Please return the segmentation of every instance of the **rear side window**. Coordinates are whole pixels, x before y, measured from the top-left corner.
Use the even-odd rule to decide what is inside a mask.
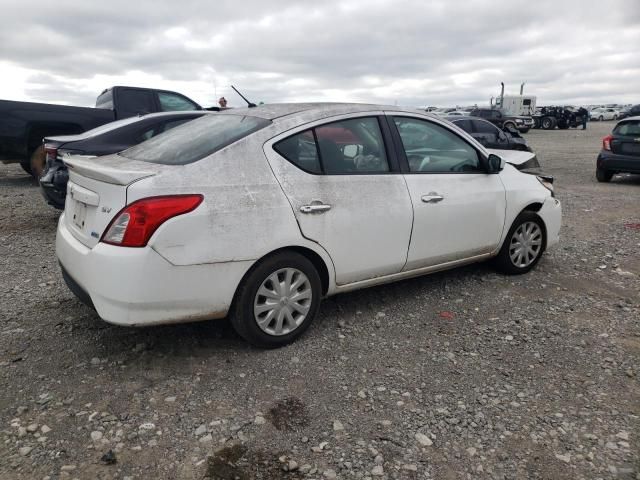
[[[155,111],[155,105],[153,95],[150,91],[142,90],[125,89],[119,92],[118,99],[123,111],[127,114],[133,114],[133,115],[149,113]]]
[[[377,118],[373,117],[363,117],[335,122],[316,127],[300,133],[274,144],[274,149],[287,160],[308,173],[333,175],[352,174],[369,174],[390,172],[383,138]]]
[[[265,119],[247,116],[226,114],[210,114],[173,129],[120,153],[124,157],[145,162],[169,165],[184,165],[200,160],[233,143],[269,125],[270,121]]]
[[[629,121],[618,124],[613,131],[613,135],[630,136],[636,136],[640,137],[640,121]]]

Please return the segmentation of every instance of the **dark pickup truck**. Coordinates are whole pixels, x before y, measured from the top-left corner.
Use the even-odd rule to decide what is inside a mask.
[[[0,100],[0,160],[4,163],[14,163],[19,162],[26,172],[38,177],[45,165],[45,157],[41,141],[45,136],[70,135],[78,134],[115,120],[155,112],[170,111],[203,110],[201,106],[184,95],[172,91],[122,86],[115,86],[103,91],[97,98],[95,108]]]
[[[479,117],[484,119],[492,123],[502,129],[514,128],[521,133],[527,133],[534,125],[533,117],[523,116],[514,116],[505,114],[504,112],[497,108],[475,108],[469,114],[470,116]]]

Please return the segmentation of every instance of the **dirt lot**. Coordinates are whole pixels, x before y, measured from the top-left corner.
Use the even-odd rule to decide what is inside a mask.
[[[535,271],[518,278],[496,274],[485,264],[331,298],[323,304],[319,320],[298,343],[273,352],[250,349],[223,321],[135,330],[108,325],[75,299],[63,283],[53,254],[57,212],[46,206],[38,190],[17,165],[0,166],[0,479],[205,479],[395,478],[470,479],[640,479],[640,177],[616,177],[611,184],[596,184],[593,167],[601,139],[613,125],[608,121],[586,130],[532,131],[525,137],[538,152],[546,172],[554,175],[564,214],[561,243],[545,256]]]

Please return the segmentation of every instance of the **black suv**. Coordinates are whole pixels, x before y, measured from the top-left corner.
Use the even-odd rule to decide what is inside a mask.
[[[611,134],[603,138],[602,149],[597,158],[596,167],[596,177],[599,182],[609,182],[615,173],[627,173],[640,174],[640,116],[626,118],[617,123]]]
[[[524,139],[520,136],[516,130],[504,131],[500,129],[488,121],[480,118],[463,116],[450,116],[445,118],[469,134],[485,147],[487,148],[509,150],[532,151]]]
[[[506,115],[502,110],[495,108],[477,108],[470,111],[470,116],[483,118],[489,121],[503,130],[511,127],[518,130],[521,133],[526,133],[533,127],[534,123],[533,118],[526,116],[514,116]]]

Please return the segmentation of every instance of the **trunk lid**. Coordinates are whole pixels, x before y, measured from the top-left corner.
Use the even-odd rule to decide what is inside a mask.
[[[97,158],[90,158],[79,156],[64,157],[64,162],[69,168],[69,181],[67,185],[67,195],[65,205],[65,224],[74,237],[86,246],[90,248],[94,247],[99,241],[106,228],[114,217],[127,203],[127,187],[132,183],[141,179],[156,175],[163,166],[130,160],[116,155]]]

